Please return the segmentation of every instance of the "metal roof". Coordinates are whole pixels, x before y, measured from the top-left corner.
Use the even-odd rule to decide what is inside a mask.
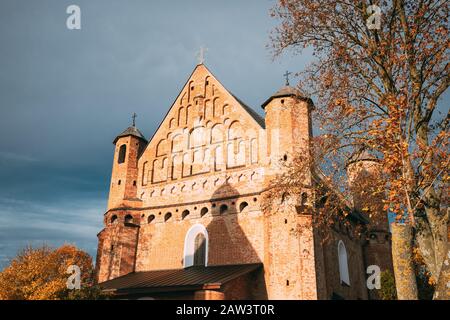
[[[175,269],[148,271],[135,272],[98,284],[104,290],[113,291],[117,293],[127,293],[135,291],[156,292],[191,290],[201,289],[212,285],[219,286],[242,275],[246,274],[263,266],[259,263],[254,264],[227,265],[215,266],[194,266],[183,269]]]
[[[257,112],[247,105],[233,94],[232,95],[238,102],[254,119],[262,128],[265,128],[265,122],[264,118],[257,113]]]
[[[271,96],[262,104],[262,108],[264,109],[265,107],[272,99],[277,98],[284,97],[295,96],[299,98],[305,98],[306,100],[306,96],[296,88],[289,86],[284,86],[281,88],[275,93]]]
[[[147,141],[142,133],[134,126],[131,126],[129,127],[115,138],[113,142],[115,144],[119,138],[131,135],[139,138],[145,140],[143,141]]]

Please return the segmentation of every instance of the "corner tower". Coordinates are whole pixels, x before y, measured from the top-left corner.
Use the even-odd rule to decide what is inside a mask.
[[[265,119],[267,139],[267,156],[270,160],[270,168],[277,171],[280,169],[277,165],[280,161],[289,162],[294,155],[303,154],[309,156],[312,133],[312,129],[311,112],[313,108],[313,104],[311,100],[295,88],[291,87],[287,81],[285,86],[283,87],[265,101],[262,106],[265,112]]]
[[[266,279],[269,299],[317,299],[319,292],[317,281],[315,254],[315,245],[311,211],[306,201],[310,192],[308,186],[312,184],[311,170],[309,164],[310,156],[310,144],[312,136],[311,112],[313,108],[313,102],[298,90],[292,87],[286,81],[286,85],[280,89],[263,103],[262,107],[265,111],[265,117],[267,144],[267,152],[266,156],[269,160],[266,167],[265,182],[267,188],[266,192],[270,192],[271,182],[275,176],[288,170],[290,161],[305,161],[304,181],[305,191],[300,194],[290,194],[286,193],[278,199],[271,199],[272,203],[270,212],[265,212],[266,226],[265,232],[266,254],[264,264],[266,272]]]
[[[133,119],[133,125],[129,127],[115,138],[113,142],[115,149],[111,178],[108,206],[108,210],[119,206],[126,203],[127,201],[135,199],[137,194],[138,160],[147,143],[147,141],[141,132],[135,127],[134,114]]]

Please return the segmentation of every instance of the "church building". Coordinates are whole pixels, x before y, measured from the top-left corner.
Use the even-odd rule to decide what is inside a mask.
[[[280,200],[277,212],[267,212],[263,203],[264,194],[270,191],[269,184],[284,167],[279,162],[289,163],[297,152],[309,152],[312,135],[311,113],[315,110],[312,101],[287,83],[262,104],[265,116],[261,116],[226,89],[204,64],[200,63],[195,68],[154,134],[148,141],[133,121],[132,125],[116,137],[113,142],[115,147],[107,210],[104,216],[104,229],[98,234],[97,281],[101,287],[118,298],[139,299],[363,299],[376,298],[376,294],[367,288],[367,265],[378,265],[382,270],[391,269],[390,235],[387,220],[372,222],[354,205],[347,217],[353,225],[362,225],[365,231],[362,237],[351,236],[345,228],[333,228],[318,230],[312,222],[316,207],[315,194],[309,189],[287,201]],[[305,175],[305,184],[313,184],[318,177],[312,170]],[[358,166],[369,171],[375,167],[369,161]],[[327,233],[329,241],[322,241],[323,232]]]

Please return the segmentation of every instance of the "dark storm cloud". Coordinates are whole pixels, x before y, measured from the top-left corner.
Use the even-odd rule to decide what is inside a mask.
[[[24,245],[48,243],[56,246],[65,242],[74,243],[95,256],[96,233],[101,230],[103,214],[105,210],[111,169],[114,137],[129,125],[131,113],[136,111],[138,127],[147,137],[151,136],[176,97],[196,64],[195,54],[202,45],[208,48],[206,64],[222,83],[242,100],[261,113],[260,104],[284,83],[282,75],[286,69],[293,71],[301,71],[312,58],[307,52],[302,56],[287,56],[273,62],[267,47],[269,32],[275,23],[269,16],[269,10],[276,1],[256,0],[252,1],[194,0],[189,1],[109,0],[1,0],[0,6],[0,267]],[[66,7],[74,3],[81,7],[81,30],[67,30],[66,25]]]
[[[274,1],[155,1],[19,0],[2,0],[0,6],[0,267],[24,245],[48,243],[56,246],[66,242],[74,243],[95,255],[96,233],[101,230],[103,214],[105,210],[113,150],[112,139],[129,125],[131,112],[137,112],[137,124],[147,137],[151,136],[196,64],[195,55],[201,45],[208,47],[206,63],[213,73],[236,95],[260,112],[259,105],[283,84],[282,74],[286,69],[299,70],[304,66],[305,59],[298,57],[273,62],[267,49],[268,33],[273,25],[268,12]],[[66,29],[66,8],[73,3],[81,7],[82,29],[77,32]]]

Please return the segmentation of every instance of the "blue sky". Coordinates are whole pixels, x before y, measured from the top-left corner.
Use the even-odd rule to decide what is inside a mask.
[[[97,243],[96,234],[102,229],[102,219],[106,206],[113,151],[112,139],[130,124],[132,112],[138,113],[137,125],[147,137],[151,136],[190,74],[196,64],[196,53],[202,45],[207,47],[206,64],[221,82],[242,100],[261,113],[260,104],[284,83],[283,73],[288,69],[292,71],[302,70],[311,57],[307,52],[301,56],[285,56],[273,62],[270,51],[266,47],[269,42],[269,33],[276,23],[269,15],[269,10],[276,2],[267,0],[243,1],[194,0],[190,1],[46,0],[1,0],[0,6],[0,269],[22,247],[28,244],[39,245],[45,243],[58,246],[66,242],[73,243],[95,256]],[[81,7],[81,30],[67,30],[66,25],[66,9],[71,3]]]

